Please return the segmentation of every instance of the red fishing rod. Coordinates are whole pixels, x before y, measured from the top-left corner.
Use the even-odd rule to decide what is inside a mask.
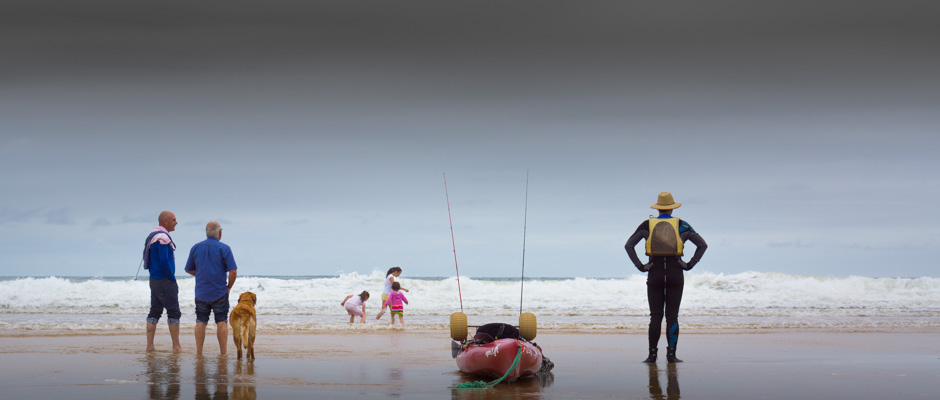
[[[525,245],[526,241],[527,219],[527,206],[528,190],[529,176],[529,172],[527,169],[526,174],[525,199],[524,218],[524,232],[523,236],[522,257],[522,272],[520,282],[520,316],[522,315],[523,309],[524,280],[525,260]]]
[[[453,253],[454,253],[455,268],[457,275],[458,294],[459,294],[461,312],[463,312],[462,297],[461,288],[460,290],[459,270],[457,260],[453,227],[450,208],[449,203],[449,196],[447,191],[446,178],[446,172],[443,175],[444,178],[445,196],[447,204],[449,223],[450,221],[450,227],[452,238]]]

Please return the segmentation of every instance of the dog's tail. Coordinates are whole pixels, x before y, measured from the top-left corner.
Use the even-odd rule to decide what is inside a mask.
[[[249,326],[245,326],[237,333],[240,335],[242,348],[247,349],[249,345],[248,336],[249,338]]]

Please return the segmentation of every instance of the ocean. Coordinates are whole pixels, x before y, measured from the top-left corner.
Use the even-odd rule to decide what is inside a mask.
[[[679,321],[684,333],[803,328],[878,330],[940,328],[940,278],[882,278],[801,276],[778,273],[749,272],[734,274],[687,272]],[[149,288],[146,276],[136,281],[129,277],[48,277],[0,277],[0,332],[13,333],[108,331],[143,331],[149,306]],[[279,331],[352,330],[389,329],[387,316],[375,321],[383,286],[384,270],[365,274],[352,273],[334,276],[238,276],[231,300],[244,291],[256,292],[259,329]],[[644,331],[648,324],[645,275],[635,275],[623,278],[525,278],[521,309],[537,315],[539,328],[587,331],[616,329]],[[459,295],[456,277],[411,277],[403,274],[399,280],[408,291],[405,321],[410,328],[447,330],[450,314],[461,310],[461,300],[471,326],[491,322],[517,323],[520,307],[520,283],[518,278],[484,278],[461,276]],[[348,316],[340,305],[345,295],[369,291],[367,324],[348,324]],[[194,325],[194,277],[178,277],[183,325]]]

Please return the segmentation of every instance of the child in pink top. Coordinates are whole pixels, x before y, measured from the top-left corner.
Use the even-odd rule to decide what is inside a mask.
[[[391,293],[383,304],[383,307],[388,305],[391,313],[391,324],[394,324],[395,316],[398,315],[400,323],[404,326],[403,315],[403,305],[408,304],[408,300],[400,290],[400,284],[397,282],[392,282],[392,291]]]

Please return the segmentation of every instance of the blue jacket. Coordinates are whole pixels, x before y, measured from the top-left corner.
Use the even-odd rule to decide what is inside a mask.
[[[151,279],[168,279],[176,283],[175,274],[175,260],[174,251],[171,245],[167,244],[162,244],[157,242],[150,245],[149,258],[149,271]]]

